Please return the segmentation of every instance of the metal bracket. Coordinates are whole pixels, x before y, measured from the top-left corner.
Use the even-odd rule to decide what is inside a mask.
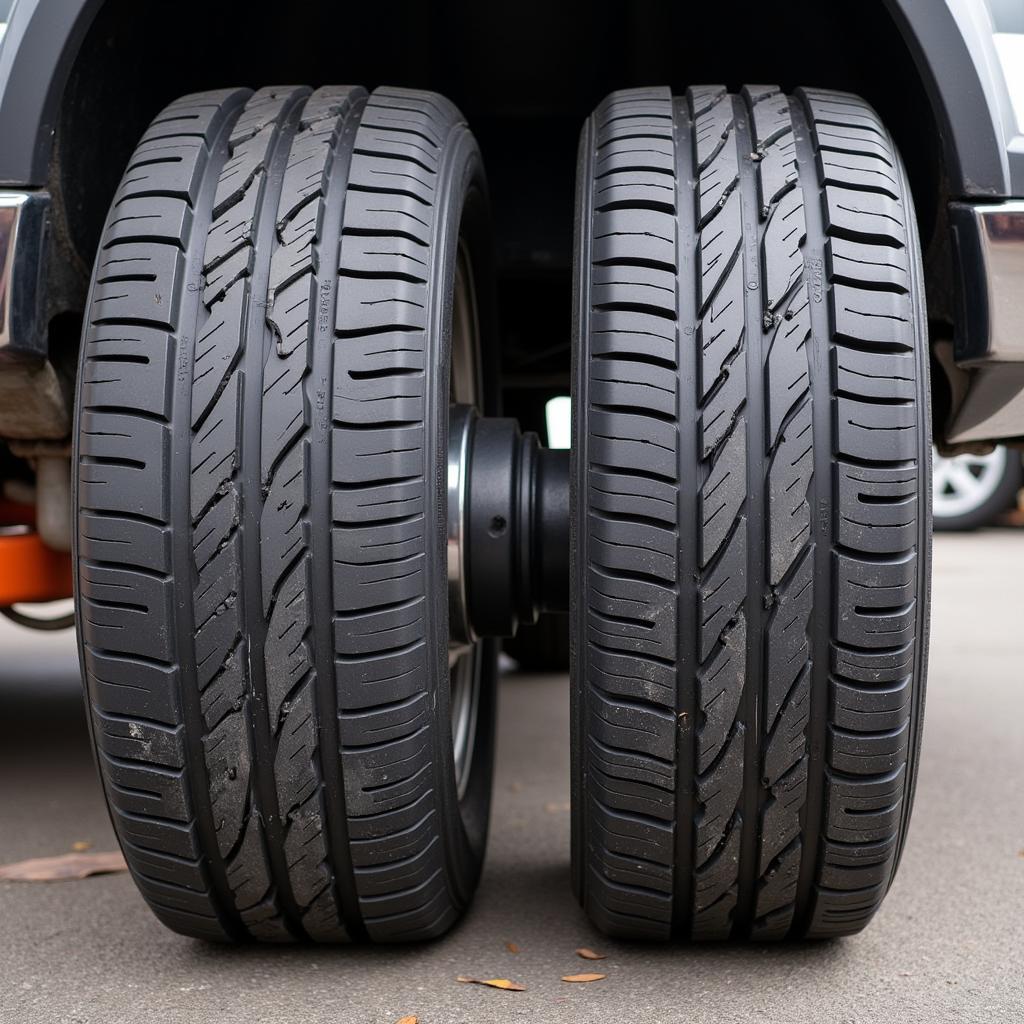
[[[1009,200],[990,204],[953,203],[949,208],[956,267],[960,269],[956,334],[953,355],[956,366],[969,375],[962,401],[953,409],[945,440],[951,444],[1024,436],[1024,238],[1024,200]]]

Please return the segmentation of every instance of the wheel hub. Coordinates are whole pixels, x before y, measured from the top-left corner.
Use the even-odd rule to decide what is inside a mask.
[[[482,637],[512,637],[520,623],[533,623],[541,613],[568,610],[569,550],[569,452],[542,448],[535,432],[521,433],[516,420],[479,417],[470,406],[453,405],[450,412],[448,463],[448,574],[451,658]]]
[[[995,447],[992,452],[982,455],[968,454],[947,458],[935,454],[933,464],[933,481],[934,511],[936,516],[949,518],[970,513],[979,508],[995,494],[1005,473],[1007,454],[1005,447]]]

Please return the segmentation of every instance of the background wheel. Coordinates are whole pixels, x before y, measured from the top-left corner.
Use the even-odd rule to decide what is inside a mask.
[[[599,107],[582,132],[578,180],[575,408],[574,729],[574,874],[579,897],[598,926],[620,936],[666,939],[820,937],[856,932],[870,919],[892,880],[907,827],[918,751],[927,644],[930,526],[927,346],[919,245],[907,179],[890,137],[872,110],[854,96],[805,89],[787,97],[771,86],[749,86],[738,96],[713,85],[674,99],[664,88],[616,93]]]
[[[131,160],[106,221],[87,308],[77,418],[77,610],[94,741],[112,818],[135,880],[160,919],[181,933],[215,939],[405,940],[439,935],[465,907],[480,872],[490,795],[496,646],[477,645],[449,664],[445,557],[448,402],[482,406],[487,369],[480,363],[479,329],[488,327],[490,273],[485,188],[477,146],[458,112],[441,96],[398,89],[290,88],[204,93],[175,101],[153,121]]]
[[[1015,504],[1017,494],[1023,483],[1020,453],[997,445],[993,451],[985,455],[966,454],[947,458],[933,451],[933,519],[936,530],[970,530],[989,525],[995,517]]]

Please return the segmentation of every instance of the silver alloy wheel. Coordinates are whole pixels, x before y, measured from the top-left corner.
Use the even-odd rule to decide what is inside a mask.
[[[933,451],[933,516],[938,519],[953,518],[969,514],[982,506],[993,496],[1005,475],[1008,455],[1006,447],[998,446],[990,453],[985,455],[963,454],[948,459]]]
[[[463,545],[467,487],[468,425],[474,411],[479,412],[482,404],[482,378],[479,363],[480,342],[475,290],[468,254],[461,242],[455,272],[451,343],[451,365],[447,502],[447,554],[450,634],[449,640],[450,705],[454,769],[459,800],[465,796],[470,778],[478,713],[482,663],[481,645],[473,635],[466,616],[466,607]]]

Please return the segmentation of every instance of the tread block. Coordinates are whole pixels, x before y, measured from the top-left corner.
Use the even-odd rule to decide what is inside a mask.
[[[87,328],[80,392],[80,399],[84,408],[109,407],[119,406],[126,411],[132,410],[170,418],[170,369],[175,365],[177,348],[175,338],[165,331],[134,325],[130,326],[100,325]]]
[[[173,725],[180,721],[179,670],[176,665],[163,665],[149,661],[142,661],[123,655],[101,652],[90,647],[85,648],[83,661],[93,687],[92,693],[93,703],[98,712],[133,718],[151,719],[166,725]]]
[[[875,245],[839,236],[827,238],[825,252],[828,272],[831,279],[840,279],[848,283],[897,292],[909,290],[909,275],[907,267],[897,254],[888,253]]]
[[[126,257],[124,243],[157,241],[167,242],[179,247],[187,243],[191,229],[192,219],[191,205],[187,199],[167,196],[147,196],[143,197],[126,197],[118,201],[105,235],[104,249],[97,258],[97,281],[103,281],[127,273],[153,273],[152,269],[143,265],[151,261]]]
[[[141,517],[160,523],[167,520],[167,499],[160,484],[165,477],[169,455],[169,432],[163,424],[131,415],[83,409],[79,418],[79,508],[91,511]]]
[[[109,250],[101,250],[98,261],[91,316],[91,324],[131,326],[136,323],[175,332],[178,326],[176,310],[185,275],[184,254],[177,245],[153,243],[124,242]]]
[[[118,207],[127,200],[148,195],[181,198],[192,208],[207,164],[209,150],[200,136],[160,136],[142,140],[136,149],[115,195],[114,205]]]
[[[96,647],[127,654],[146,655],[169,663],[174,659],[166,624],[172,620],[173,587],[170,580],[127,568],[113,568],[84,562],[80,568],[80,599],[83,616],[88,622]]]

